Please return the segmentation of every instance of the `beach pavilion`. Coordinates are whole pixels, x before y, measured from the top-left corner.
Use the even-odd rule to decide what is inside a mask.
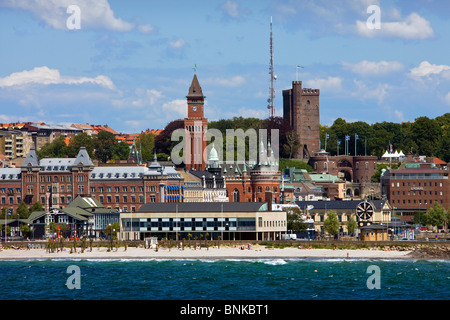
[[[206,202],[202,203],[151,203],[143,205],[137,212],[125,212],[120,215],[120,234],[121,240],[143,240],[150,237],[166,238],[176,240],[187,239],[196,237],[201,238],[231,240],[280,240],[287,230],[287,223],[286,212],[280,211],[272,211],[272,205],[265,202]]]

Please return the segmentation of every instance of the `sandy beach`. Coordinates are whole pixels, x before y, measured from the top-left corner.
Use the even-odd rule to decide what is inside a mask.
[[[297,248],[292,247],[281,249],[266,248],[262,246],[252,246],[251,249],[246,248],[242,250],[241,247],[214,247],[198,249],[185,248],[184,250],[173,248],[171,250],[162,248],[157,251],[152,249],[129,247],[125,250],[124,246],[109,252],[106,247],[87,249],[82,254],[79,248],[76,253],[70,253],[70,249],[67,248],[63,251],[50,253],[44,249],[3,249],[0,253],[0,260],[35,259],[286,259],[319,258],[332,259],[337,258],[364,259],[411,259],[408,255],[411,251],[389,251],[374,249],[319,249]]]

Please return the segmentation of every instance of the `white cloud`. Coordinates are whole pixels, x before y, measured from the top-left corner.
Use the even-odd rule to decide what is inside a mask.
[[[173,41],[169,41],[169,43],[168,43],[170,47],[175,49],[179,49],[185,46],[185,40],[181,38],[178,39]]]
[[[402,113],[400,110],[394,110],[394,113],[400,121],[404,121],[405,118],[404,117],[403,111]]]
[[[229,0],[226,0],[220,7],[220,8],[224,13],[227,17],[238,20],[242,19],[244,14],[249,14],[249,10],[245,9],[242,9],[237,2]]]
[[[183,117],[187,116],[187,107],[186,100],[180,99],[175,99],[163,104],[162,107],[162,112],[167,115],[171,115],[170,116],[171,119],[175,119],[178,117]]]
[[[153,89],[146,89],[138,88],[135,92],[135,96],[122,99],[115,99],[111,101],[114,106],[128,108],[133,107],[140,108],[149,106],[153,106],[159,99],[163,97],[163,95],[160,91]]]
[[[148,24],[144,25],[142,25],[138,26],[139,31],[145,34],[150,34],[155,33],[156,30],[155,29],[152,25]]]
[[[55,69],[51,69],[46,66],[41,67],[36,67],[31,70],[26,70],[10,74],[10,75],[0,79],[0,87],[21,87],[29,85],[39,85],[62,84],[75,85],[88,83],[98,85],[112,90],[116,87],[108,76],[100,75],[94,78],[84,77],[61,76],[59,70]]]
[[[209,78],[202,81],[207,85],[214,85],[226,87],[236,87],[241,85],[245,83],[246,81],[244,77],[239,75],[228,78]]]
[[[450,92],[446,95],[445,99],[448,105],[449,104],[450,106]]]
[[[384,100],[388,93],[388,90],[391,89],[391,86],[387,84],[378,84],[378,86],[377,87],[373,89],[368,87],[363,81],[354,80],[354,84],[356,85],[356,90],[352,92],[352,96],[356,97],[362,100],[378,100],[378,103],[380,103]]]
[[[402,21],[396,22],[387,22],[383,21],[383,15],[381,15],[381,29],[369,29],[367,26],[366,21],[356,21],[356,30],[359,35],[370,38],[379,36],[384,37],[388,37],[408,39],[426,39],[434,37],[434,31],[429,21],[422,17],[418,14],[413,12]]]
[[[134,29],[136,25],[115,16],[108,0],[19,0],[4,0],[0,6],[2,6],[29,11],[37,18],[45,22],[46,26],[61,30],[67,30],[66,20],[71,16],[67,12],[67,8],[71,5],[77,5],[80,9],[81,29],[98,29],[96,28],[118,31],[130,31]],[[144,33],[148,33],[152,30],[150,25],[139,25],[138,30]]]
[[[435,75],[443,73],[450,70],[450,66],[446,65],[438,65],[432,64],[427,61],[422,61],[419,66],[410,70],[410,76],[411,76],[415,78],[420,78],[424,77],[428,79],[429,79],[431,75]]]
[[[352,64],[352,63],[343,62],[342,65],[350,69],[354,73],[362,75],[381,75],[402,70],[404,66],[401,62],[395,61],[381,61],[377,62],[364,60],[357,63]]]
[[[327,79],[319,78],[305,81],[305,85],[313,89],[319,89],[325,91],[335,91],[333,92],[340,91],[342,88],[342,83],[343,79],[339,77],[335,77],[329,76]]]

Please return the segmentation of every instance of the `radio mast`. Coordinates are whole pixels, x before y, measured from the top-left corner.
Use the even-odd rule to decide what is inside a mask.
[[[273,46],[272,25],[272,17],[271,15],[270,24],[270,68],[269,66],[270,74],[270,92],[268,101],[269,117],[274,117],[275,112],[274,101],[275,94],[274,87],[274,79],[277,79],[274,77],[273,60]]]

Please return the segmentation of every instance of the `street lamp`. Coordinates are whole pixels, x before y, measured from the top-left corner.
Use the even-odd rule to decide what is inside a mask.
[[[419,229],[421,229],[421,201],[419,201]]]

